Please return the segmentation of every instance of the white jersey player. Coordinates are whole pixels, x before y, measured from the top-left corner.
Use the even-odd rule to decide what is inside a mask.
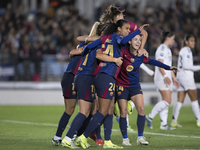
[[[188,35],[184,40],[184,44],[185,46],[180,50],[179,54],[178,63],[178,67],[179,71],[177,74],[177,78],[179,82],[180,86],[178,89],[178,101],[174,107],[173,110],[173,114],[172,119],[171,126],[176,127],[180,127],[182,126],[177,123],[178,116],[186,95],[187,92],[191,100],[191,103],[193,111],[197,120],[197,126],[200,127],[200,117],[199,106],[197,98],[197,92],[194,77],[194,71],[199,71],[200,69],[200,65],[193,65],[193,59],[192,50],[195,46],[195,40],[194,36],[190,35]]]
[[[168,111],[168,107],[171,102],[171,96],[173,84],[172,83],[172,79],[175,86],[179,87],[178,81],[177,80],[173,72],[174,71],[169,71],[165,70],[162,68],[156,67],[155,70],[154,82],[158,89],[162,97],[162,101],[158,102],[154,107],[151,112],[147,115],[146,116],[147,124],[150,129],[153,129],[152,122],[153,118],[159,113],[160,113],[161,123],[160,129],[163,130],[171,130],[176,129],[167,125]],[[156,60],[160,61],[167,65],[171,66],[172,64],[172,54],[170,48],[169,50],[169,46],[173,45],[175,36],[172,32],[163,32],[162,34],[162,38],[161,43],[162,43],[158,48],[156,52]]]

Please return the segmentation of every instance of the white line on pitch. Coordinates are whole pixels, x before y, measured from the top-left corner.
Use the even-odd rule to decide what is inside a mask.
[[[45,123],[41,123],[27,122],[22,121],[8,120],[0,120],[2,122],[16,123],[21,124],[37,125],[49,126],[53,126],[57,127],[58,126],[57,124]],[[188,136],[176,135],[166,134],[158,133],[148,132],[144,132],[144,134],[158,135],[163,136],[179,137],[184,138],[200,138],[200,137],[196,136]],[[112,131],[116,131],[119,132],[119,130],[117,129],[112,129]],[[138,133],[135,131],[131,132],[134,133]],[[67,127],[69,127],[68,125]]]

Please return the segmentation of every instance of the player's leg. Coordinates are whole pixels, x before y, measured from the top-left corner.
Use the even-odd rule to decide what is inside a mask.
[[[127,119],[126,121],[127,113],[127,100],[125,99],[118,99],[118,102],[120,110],[120,114],[119,125],[121,131],[122,137],[123,135],[123,140],[122,144],[125,145],[131,145],[129,139],[128,140],[127,129]]]
[[[193,90],[188,90],[187,92],[191,100],[192,109],[195,115],[197,122],[197,126],[200,127],[200,115],[199,104],[197,98],[197,90],[195,89]]]
[[[186,92],[184,91],[178,91],[178,100],[176,104],[174,106],[173,110],[172,119],[171,126],[174,127],[180,127],[182,126],[177,123],[177,122],[180,111],[181,108],[185,98],[186,94]]]
[[[168,112],[169,110],[168,111],[169,107],[169,104],[171,104],[171,92],[172,94],[171,90],[168,90],[164,91],[160,91],[162,98],[163,99],[165,100],[166,107],[162,110],[160,112],[161,125],[160,128],[162,130],[173,130],[176,129],[172,127],[167,125]]]
[[[159,113],[163,111],[165,109],[167,110],[165,110],[167,114],[163,119],[162,117],[163,121],[162,124],[166,123],[166,116],[168,115],[168,111],[167,113],[169,103],[171,103],[171,91],[169,90],[159,90],[160,93],[162,97],[162,101],[161,101],[157,103],[149,114],[149,115],[146,116],[147,124],[150,129],[152,129],[153,128],[152,121],[155,116]],[[162,116],[162,113],[161,114]]]
[[[70,118],[74,111],[76,104],[76,96],[77,98],[76,92],[74,88],[74,75],[70,73],[66,73],[66,71],[63,75],[61,82],[62,90],[64,98],[65,108],[65,110],[60,119],[58,125],[56,133],[53,139],[52,140],[52,144],[58,146],[62,145],[61,144],[61,140],[62,134],[66,127]]]
[[[75,81],[75,87],[77,90],[77,96],[79,104],[79,111],[78,113],[73,120],[67,133],[65,137],[62,141],[62,145],[69,148],[74,147],[72,139],[73,137],[81,127],[85,120],[89,115],[91,110],[94,98],[95,91],[94,90],[94,81],[93,77],[88,75],[89,76],[86,75],[82,76],[76,76]],[[84,89],[83,87],[84,85]]]
[[[137,120],[138,136],[137,140],[137,144],[146,145],[150,144],[148,142],[147,140],[146,142],[146,139],[143,135],[145,123],[145,118],[144,103],[143,94],[138,94],[136,95],[131,97],[131,99],[134,103],[138,113]]]
[[[114,96],[115,92],[114,87],[115,83],[115,79],[113,77],[103,73],[99,73],[95,78],[95,86],[97,90],[98,99],[99,103],[99,111],[94,115],[93,116],[85,131],[78,139],[80,144],[83,148],[87,148],[87,143],[86,145],[87,139],[92,132],[99,126],[100,126],[102,121],[108,113],[109,108],[111,101]],[[102,82],[103,81],[105,82]]]

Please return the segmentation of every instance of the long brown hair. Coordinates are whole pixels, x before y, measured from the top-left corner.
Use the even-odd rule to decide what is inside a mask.
[[[118,6],[117,8],[114,4],[112,5],[110,5],[101,16],[100,18],[100,22],[103,23],[109,23],[114,21],[114,17],[124,12],[124,10],[119,10]]]

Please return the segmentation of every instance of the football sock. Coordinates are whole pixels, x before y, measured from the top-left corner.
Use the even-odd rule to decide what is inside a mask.
[[[60,119],[57,129],[56,136],[61,138],[62,134],[66,127],[71,116],[72,115],[69,115],[65,112],[64,112]]]
[[[112,114],[108,114],[105,118],[104,123],[104,139],[106,140],[110,140],[112,129],[113,123],[113,114],[111,115]]]
[[[101,134],[101,126],[99,126],[95,129],[96,137],[97,135],[97,140],[102,139]]]
[[[84,133],[83,133],[86,138],[88,138],[90,133],[92,133],[97,127],[101,125],[101,121],[104,119],[104,115],[99,112],[98,112],[94,115],[93,116],[90,121],[90,122],[87,127]]]
[[[163,101],[158,102],[154,107],[151,112],[148,116],[148,117],[152,119],[160,112],[164,109],[169,105],[165,100],[161,100]]]
[[[182,106],[182,103],[181,102],[177,102],[174,107],[173,110],[172,123],[177,123],[178,118],[180,110]]]
[[[120,117],[119,121],[119,125],[123,138],[127,138],[128,137],[127,134],[127,123],[126,118]]]
[[[200,122],[200,114],[199,107],[198,100],[194,101],[191,102],[193,112],[194,112],[197,122]]]
[[[67,133],[66,136],[70,138],[73,138],[74,134],[79,130],[83,123],[86,118],[87,117],[83,114],[79,112],[75,117],[73,120]]]
[[[82,135],[85,130],[87,127],[93,115],[90,114],[85,120],[82,125],[80,129],[78,130],[77,135],[78,136]]]
[[[168,105],[165,109],[160,112],[161,125],[164,126],[162,125],[167,125],[168,111]]]
[[[62,138],[55,135],[53,139],[56,140],[60,140]]]
[[[145,123],[145,116],[146,115],[142,116],[138,114],[137,119],[137,124],[138,132],[138,136],[143,136],[143,134]]]

